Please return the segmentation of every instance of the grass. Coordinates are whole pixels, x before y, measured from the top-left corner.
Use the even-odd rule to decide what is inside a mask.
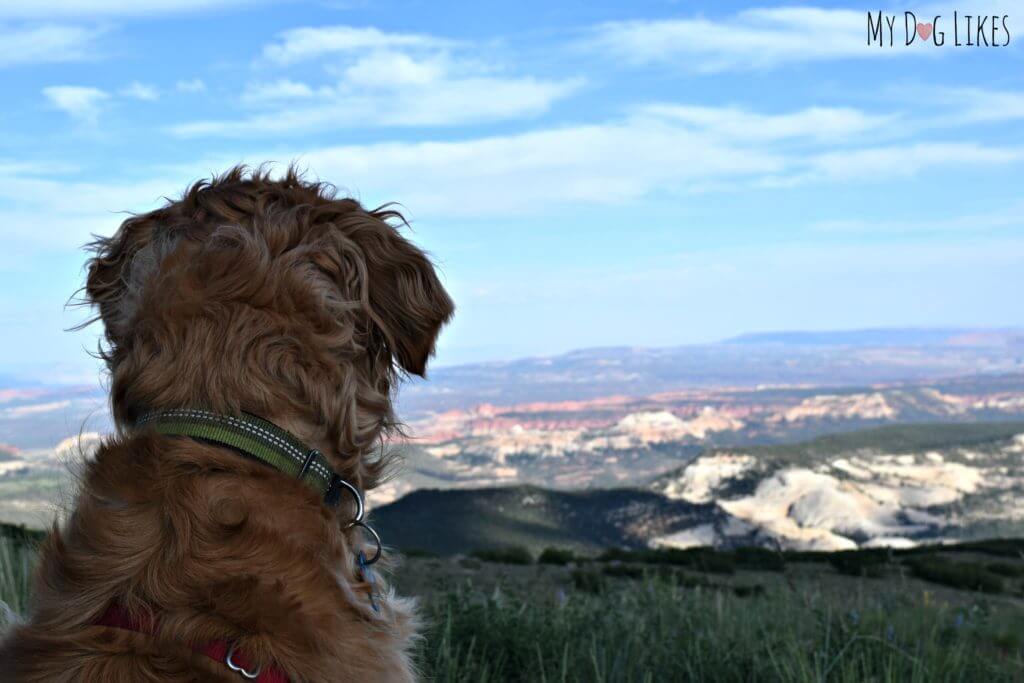
[[[736,553],[718,551],[706,548],[679,549],[667,548],[655,550],[653,549],[641,550],[609,549],[597,558],[599,561],[634,562],[649,564],[691,567],[699,571],[724,574],[733,574],[736,569]]]
[[[1003,578],[992,572],[986,567],[974,563],[960,562],[950,562],[934,556],[924,556],[910,559],[907,564],[914,575],[925,580],[957,588],[988,593],[1002,593],[1005,587]]]
[[[31,571],[35,562],[34,543],[28,541],[0,535],[0,627],[10,619],[9,611],[19,614],[24,613],[30,591]]]
[[[553,547],[546,547],[538,557],[538,563],[544,564],[561,565],[565,565],[572,561],[576,560],[576,554],[570,549],[564,549]]]
[[[708,552],[672,553],[645,563],[634,556],[601,562],[574,560],[570,565],[497,563],[474,557],[468,565],[438,558],[408,559],[407,576],[423,576],[431,567],[436,573],[433,590],[419,590],[428,627],[415,657],[425,680],[447,683],[502,681],[560,682],[665,681],[757,682],[762,681],[836,682],[885,681],[1011,681],[1024,679],[1024,614],[1010,598],[940,589],[965,600],[946,601],[904,579],[883,580],[846,576],[825,562],[802,561],[780,566],[782,553],[729,553],[734,568],[753,563],[757,570],[736,569],[734,574],[720,572]],[[0,598],[17,613],[25,609],[29,591],[29,573],[35,558],[32,539],[0,538]],[[831,591],[804,577],[808,570],[833,577],[844,588]],[[907,562],[935,561],[935,555],[908,556]],[[764,583],[749,584],[751,575]],[[406,579],[397,576],[400,590]]]
[[[439,595],[426,604],[431,627],[419,657],[426,678],[439,682],[502,681],[859,681],[1020,681],[1024,665],[1021,651],[1022,619],[1007,623],[984,608],[963,611],[944,606],[905,605],[894,599],[860,599],[841,605],[810,595],[795,596],[786,591],[751,592],[746,595],[686,586],[670,579],[654,578],[597,591],[571,591],[542,599],[517,597],[497,591],[481,597],[469,586]]]
[[[484,548],[473,551],[472,556],[480,560],[507,564],[524,565],[531,564],[534,560],[533,556],[527,548],[520,546],[508,546],[496,548]]]

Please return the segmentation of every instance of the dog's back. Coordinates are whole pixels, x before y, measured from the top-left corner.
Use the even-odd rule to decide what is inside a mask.
[[[107,348],[100,350],[112,374],[111,408],[118,432],[103,443],[87,465],[71,515],[43,542],[27,621],[12,627],[0,647],[0,668],[6,681],[239,681],[240,673],[202,652],[203,642],[230,641],[262,665],[272,665],[293,681],[400,681],[414,678],[408,653],[417,627],[410,604],[388,594],[374,606],[356,561],[360,541],[348,507],[328,508],[309,487],[222,445],[162,434],[136,422],[144,411],[200,406],[229,416],[251,411],[294,432],[325,456],[331,468],[363,490],[374,487],[387,461],[370,455],[397,426],[390,400],[399,369],[423,375],[437,334],[454,310],[428,259],[387,221],[396,214],[366,211],[351,199],[334,199],[324,186],[304,182],[291,171],[281,180],[237,169],[209,183],[193,186],[180,201],[127,221],[113,238],[97,240],[85,291],[105,324]],[[146,629],[107,625],[103,616],[115,607],[150,624]]]
[[[0,669],[10,681],[179,681],[240,680],[239,675],[191,647],[212,638],[226,638],[293,674],[292,680],[408,680],[407,655],[414,624],[404,604],[393,599],[382,601],[383,613],[373,612],[360,580],[347,568],[354,567],[344,532],[308,488],[261,465],[214,446],[152,434],[105,443],[87,469],[76,507],[64,528],[51,533],[42,546],[30,620],[14,628],[0,650]],[[161,616],[156,636],[96,624],[110,603],[148,608]]]

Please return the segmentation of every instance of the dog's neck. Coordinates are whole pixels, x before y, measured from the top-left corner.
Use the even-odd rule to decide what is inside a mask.
[[[331,443],[323,433],[322,429],[318,429],[309,419],[299,416],[280,414],[282,415],[267,415],[263,417],[288,431],[310,447],[318,450],[336,465],[342,462],[341,455],[338,451],[336,444]]]
[[[352,459],[339,451],[337,443],[328,438],[323,427],[319,426],[307,417],[299,415],[286,413],[272,413],[261,416],[291,433],[309,447],[319,450],[332,464],[332,469],[357,485],[362,486],[357,467],[355,471],[351,471],[353,464]]]

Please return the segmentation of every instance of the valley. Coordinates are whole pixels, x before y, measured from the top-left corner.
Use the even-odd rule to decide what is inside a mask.
[[[1024,478],[1024,334],[1014,331],[955,330],[754,334],[714,344],[663,349],[591,348],[558,356],[437,369],[428,383],[417,380],[404,388],[398,400],[408,438],[385,445],[397,457],[389,478],[367,498],[382,525],[399,530],[389,542],[407,546],[402,530],[413,529],[425,550],[449,552],[506,541],[531,547],[553,542],[578,548],[629,547],[758,546],[792,549],[834,550],[1019,534],[1024,511],[1018,501]],[[73,495],[74,474],[111,427],[102,388],[21,383],[0,389],[0,520],[45,529]],[[442,529],[448,540],[433,540],[434,529]]]

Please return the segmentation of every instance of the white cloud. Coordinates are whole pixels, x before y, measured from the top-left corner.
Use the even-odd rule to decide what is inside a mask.
[[[374,52],[359,59],[344,70],[345,81],[353,85],[372,87],[424,86],[440,82],[450,68],[442,58],[416,59],[406,54],[390,51],[385,52]]]
[[[358,178],[362,187],[374,189],[375,198],[384,201],[397,197],[418,213],[447,215],[543,212],[553,205],[617,203],[633,201],[655,193],[683,194],[715,189],[734,191],[744,186],[782,186],[853,181],[880,182],[915,175],[927,170],[1013,164],[1024,160],[1024,149],[990,147],[973,143],[929,143],[837,151],[791,152],[767,141],[757,144],[716,134],[714,130],[696,131],[685,127],[632,120],[623,123],[561,128],[460,142],[393,143],[321,149],[301,156],[313,170],[328,178]]]
[[[835,182],[874,182],[884,179],[890,180],[915,176],[926,170],[978,166],[1007,165],[1024,161],[1024,147],[998,147],[970,142],[933,143],[923,142],[861,148],[814,152],[802,157],[794,157],[783,174],[767,175],[759,179],[756,184],[763,187],[782,188],[808,184]]]
[[[0,411],[0,418],[7,419],[16,419],[24,417],[53,412],[69,407],[72,403],[68,400],[54,402],[26,405],[7,408]]]
[[[22,165],[13,165],[0,184],[0,231],[16,240],[20,233],[33,240],[86,241],[89,231],[109,232],[121,221],[109,211],[152,208],[161,196],[212,169],[223,169],[239,161],[296,160],[324,179],[346,183],[370,205],[399,198],[415,218],[538,214],[583,205],[614,205],[644,200],[652,196],[679,196],[714,190],[735,194],[747,187],[784,187],[804,184],[883,183],[928,172],[1006,166],[1024,161],[1024,148],[991,146],[974,142],[940,142],[861,146],[862,133],[877,130],[893,117],[846,108],[810,108],[768,113],[729,107],[718,108],[662,103],[639,108],[623,119],[454,141],[389,142],[328,147],[306,151],[281,145],[241,159],[234,156],[171,169],[170,174],[149,182],[112,184],[66,183],[35,176]],[[297,122],[286,113],[307,111],[292,105],[280,110],[266,91],[266,120],[286,130]],[[279,83],[276,93],[302,103],[320,96],[290,82]],[[40,216],[60,231],[38,231]],[[817,229],[852,230],[857,226],[832,224]]]
[[[0,174],[0,243],[44,247],[76,247],[88,240],[91,232],[110,234],[125,217],[115,212],[148,210],[198,177],[241,161],[257,163],[270,159],[296,159],[324,178],[340,182],[359,180],[353,191],[365,190],[367,204],[399,199],[417,216],[500,215],[544,212],[560,204],[614,204],[634,200],[659,190],[679,192],[711,179],[733,182],[785,171],[786,159],[762,150],[722,144],[709,137],[671,125],[651,126],[634,121],[598,125],[570,127],[453,142],[389,143],[331,147],[307,153],[284,149],[267,150],[247,158],[205,159],[138,182],[71,182],[59,179],[65,173],[41,174],[19,164]]]
[[[678,127],[629,122],[560,128],[457,142],[392,143],[327,148],[302,155],[301,160],[325,178],[358,178],[361,187],[371,188],[381,201],[398,197],[417,214],[474,215],[541,212],[553,205],[580,203],[611,204],[634,200],[654,191],[685,192],[696,184],[723,178],[735,180],[780,172],[786,168],[785,159],[769,151],[736,147]]]
[[[55,107],[65,112],[74,118],[91,124],[95,124],[100,110],[101,104],[110,97],[102,90],[93,87],[77,86],[51,86],[43,89],[43,93]]]
[[[266,47],[265,56],[282,64],[334,54],[339,58],[324,69],[336,79],[319,85],[286,77],[249,84],[239,99],[255,111],[235,119],[188,122],[170,127],[171,133],[183,137],[212,135],[245,136],[333,129],[358,126],[443,126],[518,118],[544,113],[554,102],[580,89],[582,79],[542,80],[530,77],[495,75],[495,69],[474,59],[453,57],[445,48],[449,41],[421,35],[384,33],[376,29],[330,27],[323,29],[296,29],[285,34],[282,42]]]
[[[14,168],[0,172],[0,243],[12,249],[59,249],[78,248],[90,239],[90,233],[111,234],[126,217],[125,211],[137,212],[150,210],[162,204],[164,198],[182,190],[195,178],[195,169],[166,174],[139,181],[86,182],[62,180],[68,169],[53,169],[52,175],[44,169]]]
[[[893,115],[871,115],[856,109],[848,108],[814,107],[781,114],[760,114],[733,107],[719,107],[667,104],[647,104],[635,110],[639,116],[671,121],[733,139],[761,141],[800,138],[811,138],[823,141],[834,141],[838,138],[848,138],[892,124],[898,117]]]
[[[28,27],[8,28],[0,27],[0,67],[5,67],[23,64],[77,61],[91,58],[99,31],[76,26],[54,25],[43,25]]]
[[[182,80],[177,81],[176,85],[176,89],[181,92],[192,93],[203,92],[206,88],[205,82],[201,79],[195,78],[196,79]]]
[[[0,0],[0,18],[28,19],[62,17],[93,17],[138,16],[173,13],[183,13],[256,3],[251,0],[147,0],[143,2],[128,0],[48,0],[44,2],[28,2],[24,0]]]
[[[341,53],[368,52],[376,50],[402,48],[440,48],[454,44],[453,42],[427,35],[402,33],[387,33],[371,27],[361,28],[346,26],[327,26],[323,27],[308,27],[293,29],[280,34],[280,40],[265,47],[263,54],[266,59],[283,64],[290,64],[301,61],[319,58],[327,55]]]
[[[973,174],[978,169],[1024,163],[1024,147],[987,144],[966,139],[948,142],[917,142],[918,119],[899,113],[872,113],[848,107],[815,107],[768,113],[728,106],[714,107],[660,102],[634,108],[625,119],[589,125],[550,127],[523,133],[447,142],[398,142],[330,147],[298,154],[316,172],[329,179],[358,179],[361,189],[373,190],[372,202],[399,198],[420,216],[520,214],[545,211],[554,206],[631,202],[656,194],[691,194],[711,191],[735,193],[746,187],[786,187],[811,184],[888,182],[934,171]],[[267,126],[278,125],[283,131],[296,123],[286,113],[266,114]],[[292,158],[296,150],[285,147],[249,161]]]
[[[883,177],[902,177],[914,175],[928,168],[944,166],[975,165],[1001,165],[1024,160],[1024,147],[993,147],[970,142],[956,143],[919,143],[823,153],[809,160],[809,180],[841,180]]]
[[[529,78],[507,79],[479,77],[445,81],[428,88],[411,88],[370,90],[343,85],[315,88],[302,83],[289,82],[250,87],[242,99],[251,104],[262,97],[260,104],[285,102],[288,106],[254,113],[240,119],[198,121],[171,126],[170,133],[181,137],[213,136],[236,137],[304,132],[359,126],[447,126],[485,121],[498,121],[539,114],[547,110],[553,102],[577,90],[582,84],[576,80],[547,82]],[[295,104],[300,98],[308,103],[302,106]]]
[[[243,101],[252,104],[264,104],[282,100],[306,99],[315,95],[314,89],[308,84],[287,79],[281,79],[274,81],[249,84],[241,96]]]
[[[697,18],[608,22],[595,27],[581,45],[585,49],[610,55],[631,64],[670,63],[684,71],[711,72],[735,69],[766,68],[792,63],[851,58],[874,58],[913,54],[934,56],[937,52],[917,43],[906,48],[900,40],[893,48],[867,45],[867,12],[862,10],[828,9],[809,7],[785,7],[780,8],[744,10],[730,17],[716,20]]]
[[[583,78],[543,79],[513,74],[503,64],[488,62],[466,45],[428,35],[385,32],[375,28],[334,26],[290,29],[265,48],[258,68],[263,80],[248,83],[238,99],[248,111],[232,118],[184,122],[167,128],[176,137],[229,136],[236,137],[316,132],[354,127],[444,126],[515,119],[543,114],[557,101],[581,89]],[[298,62],[320,60],[316,68],[289,69]]]
[[[928,100],[947,107],[951,110],[949,114],[939,116],[937,122],[942,125],[961,125],[975,123],[988,123],[1024,119],[1024,93],[1012,91],[1001,91],[978,88],[931,88],[918,94]]]
[[[146,101],[156,101],[159,97],[159,92],[156,87],[136,81],[121,90],[120,94],[126,97]]]
[[[1019,203],[991,211],[942,217],[916,218],[897,220],[891,219],[871,220],[859,218],[818,221],[810,226],[811,230],[818,232],[839,233],[878,233],[893,234],[927,232],[946,232],[966,234],[994,230],[1024,227],[1024,204]]]

